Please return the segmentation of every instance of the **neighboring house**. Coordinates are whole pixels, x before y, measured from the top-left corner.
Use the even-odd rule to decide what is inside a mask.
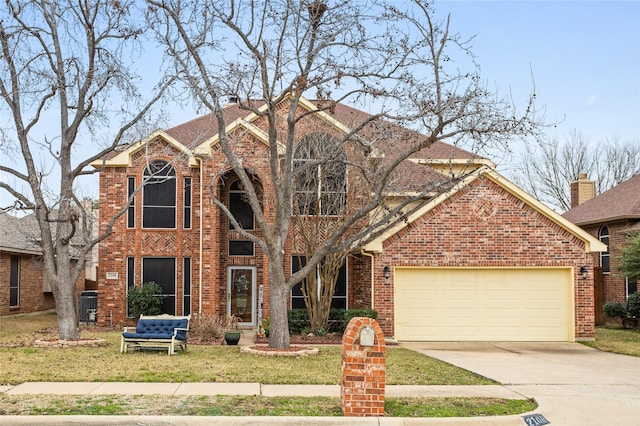
[[[451,170],[464,177],[444,193],[427,199],[399,225],[394,226],[347,257],[333,300],[333,306],[345,308],[374,308],[386,337],[398,340],[471,340],[569,341],[594,338],[593,297],[593,275],[583,279],[580,268],[594,268],[591,253],[607,249],[602,243],[519,189],[496,172],[491,162],[439,141],[403,163],[397,174],[395,195],[400,197],[428,180],[446,180]],[[244,240],[210,199],[213,190],[246,229],[254,229],[253,214],[244,200],[242,190],[219,149],[216,121],[209,114],[165,131],[160,129],[146,139],[110,157],[100,175],[101,231],[151,170],[157,171],[156,184],[145,186],[129,205],[127,212],[116,221],[113,234],[100,244],[98,284],[98,323],[124,324],[127,320],[127,288],[148,281],[155,281],[164,289],[164,313],[182,314],[238,315],[245,326],[256,326],[260,315],[268,317],[268,283],[266,257],[249,241]],[[237,137],[233,148],[243,153],[243,160],[263,198],[264,210],[268,215],[271,196],[264,120],[242,111],[234,104],[226,106],[227,132]],[[347,132],[353,117],[367,114],[338,103],[331,113],[318,113],[315,119],[330,123],[333,130]],[[284,268],[288,274],[300,267],[300,253],[288,243]],[[402,140],[377,141],[375,149],[390,159]],[[289,306],[301,307],[300,292],[293,288]],[[302,99],[300,107],[315,110],[315,103]]]
[[[36,243],[38,228],[36,222],[31,217],[19,218],[0,212],[0,316],[29,313],[54,309],[55,303],[51,291],[43,280],[43,269],[40,246]]]
[[[629,236],[640,231],[640,173],[595,197],[594,183],[588,180],[586,175],[581,175],[579,180],[572,183],[572,208],[562,216],[571,221],[608,246],[608,250],[594,255],[596,290],[596,324],[604,324],[603,304],[610,301],[619,302],[626,302],[629,295],[638,291],[638,280],[619,275],[616,271],[621,253],[621,248],[625,243]]]
[[[31,215],[23,217],[16,217],[0,211],[0,316],[38,312],[55,309],[55,302],[50,286],[44,278],[44,270],[40,240],[40,232],[35,218]],[[76,283],[78,294],[85,289],[85,275],[81,274]]]

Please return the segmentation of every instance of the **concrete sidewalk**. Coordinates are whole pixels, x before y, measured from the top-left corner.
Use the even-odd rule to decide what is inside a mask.
[[[442,425],[473,425],[524,426],[523,414],[519,415],[464,418],[396,418],[374,417],[363,418],[351,417],[278,417],[176,416],[0,416],[0,424],[17,425],[150,425],[156,426],[199,425],[343,425],[347,422],[351,425],[359,426]],[[269,385],[257,383],[152,383],[110,382],[28,382],[15,386],[0,386],[0,392],[10,396],[35,394],[68,395],[147,395],[174,396],[197,395],[209,396],[220,395],[260,395],[269,397],[288,396],[299,396],[306,397],[317,396],[340,397],[340,385]],[[527,399],[525,396],[499,385],[473,386],[432,386],[392,385],[385,388],[387,397],[417,396],[430,397],[488,397],[512,399]]]
[[[42,394],[63,395],[169,395],[173,396],[196,395],[210,396],[221,395],[258,395],[270,397],[289,396],[314,397],[312,396],[340,397],[340,385],[271,385],[256,383],[152,383],[130,382],[27,382],[13,387],[9,386],[0,387],[0,391],[8,395]],[[526,397],[505,387],[498,385],[459,386],[388,385],[385,389],[386,397],[401,397],[405,396],[422,397],[486,397],[512,399],[526,399]]]

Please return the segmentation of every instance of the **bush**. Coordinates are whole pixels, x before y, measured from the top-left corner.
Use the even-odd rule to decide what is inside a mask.
[[[604,312],[606,317],[616,319],[624,329],[635,328],[640,328],[640,293],[635,292],[629,296],[626,305],[619,302],[607,302],[604,306]]]
[[[222,317],[205,314],[197,314],[190,323],[191,332],[194,336],[199,337],[201,341],[216,341],[221,339],[224,335],[227,320],[223,317]]]
[[[350,309],[345,311],[344,310],[344,314],[343,321],[344,321],[343,330],[344,330],[352,318],[357,317],[365,317],[375,319],[377,320],[378,315],[376,311],[372,309]]]
[[[372,309],[331,309],[329,315],[329,323],[326,330],[322,330],[324,333],[331,332],[343,333],[350,320],[355,317],[365,317],[377,319],[377,312]],[[292,309],[288,311],[288,317],[289,329],[292,334],[298,334],[310,331],[310,323],[306,309]]]
[[[604,304],[604,313],[606,317],[614,319],[618,319],[622,322],[622,319],[626,317],[626,308],[622,303],[618,302],[608,302]]]
[[[135,318],[137,318],[141,315],[156,315],[161,313],[162,301],[163,303],[162,288],[154,282],[147,282],[139,286],[133,286],[128,289],[127,301],[130,315]]]
[[[292,309],[288,311],[288,322],[290,333],[295,334],[299,334],[306,329],[310,329],[310,323],[308,315],[306,309]]]
[[[628,297],[626,310],[627,312],[627,316],[633,318],[640,318],[640,293],[637,292],[632,294]]]

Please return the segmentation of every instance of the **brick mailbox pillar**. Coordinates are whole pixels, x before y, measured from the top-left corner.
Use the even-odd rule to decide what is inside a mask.
[[[385,383],[386,347],[383,333],[377,321],[371,318],[355,317],[349,322],[342,339],[342,373],[340,398],[342,411],[344,416],[384,416]],[[360,343],[367,344],[365,336],[373,334],[372,346],[364,346]],[[361,333],[364,329],[364,338],[361,343]]]

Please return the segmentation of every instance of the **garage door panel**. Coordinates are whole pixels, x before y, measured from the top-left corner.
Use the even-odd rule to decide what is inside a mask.
[[[563,341],[572,340],[573,322],[571,269],[527,269],[491,268],[483,269],[467,268],[455,269],[415,268],[395,268],[395,335],[398,340],[486,340]]]

